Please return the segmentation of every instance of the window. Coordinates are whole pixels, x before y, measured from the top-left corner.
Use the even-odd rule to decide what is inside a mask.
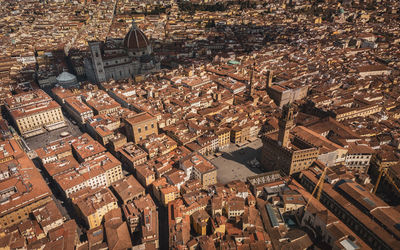
[[[148,129],[147,125],[145,125],[145,131],[149,130]]]
[[[151,128],[154,128],[154,124],[151,124]]]
[[[138,128],[138,133],[141,133],[141,128]]]

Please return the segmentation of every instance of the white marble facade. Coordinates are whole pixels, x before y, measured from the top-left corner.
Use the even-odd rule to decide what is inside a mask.
[[[100,82],[107,81],[111,79],[117,80],[122,79],[132,78],[138,75],[145,74],[159,69],[160,65],[154,56],[151,45],[142,31],[138,29],[133,21],[132,27],[124,39],[108,39],[104,42],[94,41],[89,42],[89,45],[92,57],[85,60],[85,69],[88,79],[94,82]]]

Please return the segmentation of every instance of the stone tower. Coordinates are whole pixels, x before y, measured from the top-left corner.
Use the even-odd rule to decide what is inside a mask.
[[[106,79],[103,62],[101,54],[100,43],[101,42],[94,41],[93,42],[89,42],[89,46],[91,51],[92,59],[92,63],[95,75],[96,80],[97,82],[101,82],[106,81]]]
[[[250,74],[249,85],[249,96],[252,97],[253,97],[254,93],[254,85],[253,78],[255,63],[254,63],[251,68]]]
[[[268,88],[272,86],[273,72],[272,70],[268,70],[267,75],[267,88]]]
[[[278,123],[279,127],[278,140],[278,144],[283,147],[288,147],[290,130],[293,127],[294,123],[294,109],[293,105],[289,103],[288,105],[283,106],[282,116],[280,118]]]

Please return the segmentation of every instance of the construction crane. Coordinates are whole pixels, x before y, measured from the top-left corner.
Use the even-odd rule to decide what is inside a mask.
[[[395,187],[398,192],[400,193],[400,189],[399,188],[396,184],[394,180],[392,178],[388,173],[388,168],[382,168],[380,171],[379,175],[373,190],[372,193],[375,194],[377,190],[380,183],[382,177],[384,176],[390,183],[391,184]]]
[[[323,186],[325,177],[328,167],[325,167],[314,189],[311,195],[312,196],[308,201],[305,207],[305,211],[307,209],[309,205],[311,200],[314,196],[316,192],[317,194],[315,198],[318,200],[319,200],[322,193]]]

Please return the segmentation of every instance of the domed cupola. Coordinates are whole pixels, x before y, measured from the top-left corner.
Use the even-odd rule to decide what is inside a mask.
[[[124,39],[124,47],[134,55],[136,56],[140,56],[146,53],[146,54],[151,53],[151,48],[150,43],[145,35],[136,25],[134,21],[132,21],[132,26],[128,33],[127,34]]]

